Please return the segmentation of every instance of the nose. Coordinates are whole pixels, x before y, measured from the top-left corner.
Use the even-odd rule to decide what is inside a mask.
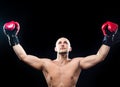
[[[62,42],[61,47],[64,47],[64,43],[63,44]]]
[[[62,48],[64,45],[65,44],[61,44]]]

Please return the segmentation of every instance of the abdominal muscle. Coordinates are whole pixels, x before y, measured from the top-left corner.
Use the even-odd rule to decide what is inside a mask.
[[[75,87],[76,81],[77,80],[72,77],[70,77],[63,75],[65,76],[61,75],[56,76],[52,75],[53,76],[49,76],[46,78],[48,85],[48,87]]]

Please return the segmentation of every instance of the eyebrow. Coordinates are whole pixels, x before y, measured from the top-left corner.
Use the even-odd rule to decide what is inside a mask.
[[[58,44],[62,43],[60,42],[62,41],[58,41]]]
[[[67,41],[63,41],[64,43],[68,43],[67,44],[69,43]],[[58,40],[58,44],[62,42],[62,41],[59,41]]]
[[[68,42],[66,41],[63,42],[68,44]]]

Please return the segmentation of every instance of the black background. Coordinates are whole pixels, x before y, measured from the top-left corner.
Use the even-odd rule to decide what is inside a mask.
[[[60,1],[56,2],[50,1],[35,1],[37,0],[31,1],[13,0],[9,1],[5,0],[1,0],[0,5],[0,83],[1,87],[8,87],[8,85],[12,87],[26,86],[27,87],[47,87],[47,85],[43,75],[42,72],[35,70],[29,66],[19,60],[9,45],[6,37],[3,33],[2,28],[4,23],[8,21],[14,20],[19,22],[20,24],[21,29],[18,35],[21,44],[27,53],[30,54],[35,55],[39,57],[47,57],[53,59],[57,58],[56,57],[56,53],[54,51],[55,42],[59,37],[64,36],[68,38],[71,42],[72,48],[73,49],[71,53],[70,52],[70,57],[83,56],[85,56],[96,53],[99,48],[100,47],[102,42],[103,36],[101,29],[101,25],[106,21],[111,21],[116,22],[119,26],[120,24],[120,19],[119,6],[118,8],[116,4],[115,7],[113,2],[111,2],[112,4],[100,2],[93,2],[96,3],[90,2],[64,2]],[[120,84],[118,83],[119,75],[119,60],[120,45],[116,44],[115,46],[111,47],[111,49],[105,61],[104,61],[89,69],[82,72],[77,84],[77,87],[105,87],[109,85],[113,85],[113,87],[115,87]]]

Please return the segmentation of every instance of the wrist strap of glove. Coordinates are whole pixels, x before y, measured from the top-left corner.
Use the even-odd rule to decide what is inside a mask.
[[[102,43],[106,45],[111,47],[112,45],[112,37],[110,36],[106,36],[108,35],[104,36],[103,41]]]
[[[10,35],[12,36],[8,36],[9,44],[11,46],[13,46],[19,44],[19,40],[17,35]]]

